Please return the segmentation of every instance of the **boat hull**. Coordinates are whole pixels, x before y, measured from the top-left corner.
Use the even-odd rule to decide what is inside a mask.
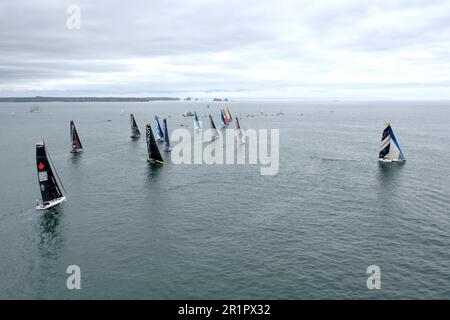
[[[407,161],[405,160],[399,160],[383,159],[379,159],[378,161],[381,163],[404,163]]]
[[[47,210],[60,204],[66,200],[66,197],[62,197],[48,202],[44,204],[45,203],[42,203],[37,206],[36,207],[37,210]]]

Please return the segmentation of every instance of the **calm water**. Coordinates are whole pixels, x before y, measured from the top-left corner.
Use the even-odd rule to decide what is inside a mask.
[[[0,201],[0,298],[145,298],[149,299],[248,298],[262,299],[343,298],[450,298],[450,102],[291,102],[235,102],[226,103],[233,114],[242,115],[242,128],[280,128],[280,169],[277,176],[261,176],[257,166],[191,165],[168,164],[157,170],[149,168],[146,159],[145,136],[136,142],[130,141],[128,113],[133,112],[142,131],[155,113],[168,118],[170,131],[185,123],[192,130],[192,119],[180,116],[184,111],[195,110],[202,115],[212,111],[217,114],[219,105],[211,103],[208,111],[205,102],[105,103],[41,103],[42,114],[28,113],[29,104],[0,104]],[[39,193],[35,168],[35,143],[44,138],[55,166],[68,192],[68,201],[55,210],[42,214],[34,209]],[[384,120],[390,120],[407,158],[406,165],[380,166],[377,161],[378,147]],[[76,158],[69,153],[69,122],[72,118],[76,123],[85,151]],[[71,264],[80,265],[82,274],[82,291],[66,290],[66,267]],[[370,292],[366,287],[366,267],[373,264],[380,266],[382,273],[382,290]],[[285,116],[245,118],[246,113],[258,115],[261,108],[267,113],[285,112]]]

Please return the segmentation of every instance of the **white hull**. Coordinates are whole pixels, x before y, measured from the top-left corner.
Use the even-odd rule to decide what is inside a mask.
[[[64,197],[58,198],[56,199],[48,202],[44,204],[45,203],[42,203],[37,206],[36,207],[37,210],[46,210],[58,205],[66,200],[66,197],[62,196]]]
[[[405,160],[399,160],[383,159],[379,159],[379,162],[382,163],[403,163],[407,161]]]

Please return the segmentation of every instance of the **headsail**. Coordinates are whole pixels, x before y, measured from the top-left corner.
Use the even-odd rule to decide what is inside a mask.
[[[155,115],[154,120],[155,127],[156,133],[156,137],[157,141],[164,141],[164,134],[160,124],[159,119],[157,115]]]
[[[166,152],[170,152],[171,150],[171,148],[169,138],[167,123],[167,121],[164,117],[163,123],[164,129],[164,139],[165,147],[164,151]]]
[[[236,129],[238,133],[238,142],[241,144],[245,144],[245,139],[241,128],[240,125],[238,118],[237,116],[236,119]]]
[[[71,121],[70,124],[70,133],[72,145],[72,148],[71,153],[77,153],[82,151],[83,149],[82,145],[80,140],[75,126],[73,121]]]
[[[130,138],[135,139],[139,138],[140,136],[140,132],[139,130],[133,114],[130,114],[131,129],[132,133],[132,134]]]
[[[164,161],[159,150],[158,146],[152,131],[151,126],[152,125],[148,124],[146,126],[146,136],[148,155],[148,161],[152,163],[164,164]]]
[[[38,205],[37,209],[47,209],[56,205],[60,203],[65,200],[64,195],[62,191],[63,187],[53,166],[50,158],[47,152],[44,142],[40,142],[36,144],[36,159],[38,179],[39,184],[42,198],[42,204]]]
[[[198,116],[196,112],[194,112],[194,126],[195,130],[199,131],[200,129],[201,131],[201,126],[199,121]]]
[[[379,161],[388,162],[402,162],[406,161],[403,153],[400,147],[389,122],[386,122],[384,128],[382,136],[379,157]]]

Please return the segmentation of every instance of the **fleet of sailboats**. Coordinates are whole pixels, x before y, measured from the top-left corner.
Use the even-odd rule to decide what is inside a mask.
[[[37,205],[36,209],[41,210],[49,209],[58,205],[66,200],[64,188],[60,180],[54,167],[44,142],[38,142],[36,145],[36,160],[39,186],[42,198],[42,201]],[[158,142],[164,142],[164,152],[171,152],[168,128],[167,119],[163,118],[163,127],[161,127],[158,116],[154,115],[154,120],[156,139],[150,123],[146,124],[146,137],[148,157],[148,163],[161,165],[165,163],[158,146]],[[406,161],[404,154],[393,131],[390,123],[386,122],[384,126],[381,141],[379,156],[379,162],[384,163],[388,163],[397,162],[402,163]],[[83,151],[82,144],[73,120],[70,123],[70,134],[72,146],[71,153],[78,153]],[[224,127],[228,126],[231,121],[231,114],[228,108],[220,109],[220,118]],[[245,144],[245,138],[237,115],[235,118],[235,128],[239,144]],[[130,118],[132,135],[131,138],[136,139],[140,137],[140,132],[133,114],[130,114]],[[209,114],[210,126],[212,133],[211,141],[220,136],[211,114]],[[194,112],[194,129],[197,131],[202,130],[197,112]]]

